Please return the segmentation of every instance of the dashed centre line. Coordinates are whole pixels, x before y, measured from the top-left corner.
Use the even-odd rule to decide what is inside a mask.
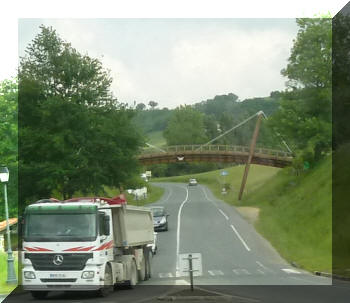
[[[246,243],[240,235],[234,226],[232,224],[230,225],[232,229],[235,233],[246,249],[248,251],[250,251],[250,249]]]
[[[226,220],[229,220],[229,217],[220,209],[218,209],[220,213],[224,216]]]

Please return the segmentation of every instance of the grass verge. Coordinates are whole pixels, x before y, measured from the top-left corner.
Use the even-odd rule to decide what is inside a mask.
[[[12,292],[17,286],[18,285],[9,285],[6,283],[7,277],[7,253],[2,253],[4,252],[0,253],[0,294],[8,294]],[[17,278],[18,276],[18,262],[16,257],[15,260],[15,270],[17,273]]]

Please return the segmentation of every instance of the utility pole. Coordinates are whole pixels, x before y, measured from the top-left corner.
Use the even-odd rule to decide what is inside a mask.
[[[240,189],[238,200],[241,201],[243,193],[246,183],[250,166],[252,158],[253,157],[257,139],[258,137],[261,121],[263,116],[263,112],[261,110],[258,114],[258,116],[255,128],[251,142],[249,155],[247,161]]]

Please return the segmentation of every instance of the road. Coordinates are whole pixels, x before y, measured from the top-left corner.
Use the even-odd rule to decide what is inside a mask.
[[[165,183],[157,184],[166,189],[162,198],[152,205],[164,205],[169,215],[169,231],[158,233],[158,252],[153,258],[153,272],[152,279],[141,284],[133,290],[123,290],[115,292],[107,298],[96,298],[87,293],[52,293],[45,302],[99,302],[103,303],[112,302],[157,302],[149,299],[158,296],[175,287],[188,284],[188,278],[181,276],[179,256],[186,253],[200,253],[202,260],[202,275],[195,278],[195,284],[207,289],[215,290],[241,298],[241,300],[232,302],[300,303],[321,302],[349,302],[350,294],[350,283],[333,281],[328,278],[316,276],[302,270],[293,267],[280,257],[271,245],[255,231],[254,227],[242,218],[235,208],[215,198],[207,188],[201,185],[189,187],[185,184]],[[22,302],[33,301],[29,294],[8,297],[5,302]]]
[[[201,185],[189,187],[185,184],[158,184],[165,188],[165,196],[154,205],[164,205],[169,213],[169,232],[158,232],[159,252],[154,258],[153,277],[148,283],[155,285],[183,283],[189,279],[184,279],[179,276],[179,255],[187,253],[200,253],[202,258],[203,276],[194,278],[197,285],[330,285],[332,281],[328,278],[312,275],[302,270],[293,267],[281,258],[271,245],[257,233],[252,225],[242,218],[235,208],[215,198],[207,188]]]

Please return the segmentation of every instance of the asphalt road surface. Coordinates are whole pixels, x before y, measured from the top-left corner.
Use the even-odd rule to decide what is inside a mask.
[[[242,218],[235,208],[215,198],[207,188],[201,185],[188,187],[187,184],[165,183],[157,184],[166,189],[162,198],[152,205],[164,205],[169,215],[169,231],[158,233],[158,252],[153,258],[152,271],[152,279],[139,285],[133,290],[126,290],[116,291],[107,298],[97,298],[88,293],[52,293],[44,302],[99,302],[103,303],[118,302],[157,302],[156,297],[172,289],[188,286],[189,278],[183,275],[181,257],[185,254],[195,254],[201,257],[201,275],[194,278],[194,284],[204,288],[231,295],[235,298],[232,302],[298,303],[327,302],[337,303],[350,302],[350,282],[333,281],[328,278],[316,276],[292,266],[282,259],[270,244],[256,232],[253,226]],[[4,302],[29,302],[34,301],[29,294],[8,297]]]
[[[187,283],[189,278],[181,276],[180,259],[181,254],[200,253],[202,261],[202,276],[195,277],[195,284],[201,285],[332,285],[332,279],[316,276],[302,270],[295,268],[282,259],[270,244],[256,232],[253,226],[241,217],[235,208],[215,198],[207,188],[201,185],[189,186],[185,184],[164,183],[159,185],[165,188],[165,193],[162,199],[153,205],[164,205],[169,215],[169,232],[158,232],[158,252],[153,261],[153,278],[146,283],[154,285],[170,285]]]

